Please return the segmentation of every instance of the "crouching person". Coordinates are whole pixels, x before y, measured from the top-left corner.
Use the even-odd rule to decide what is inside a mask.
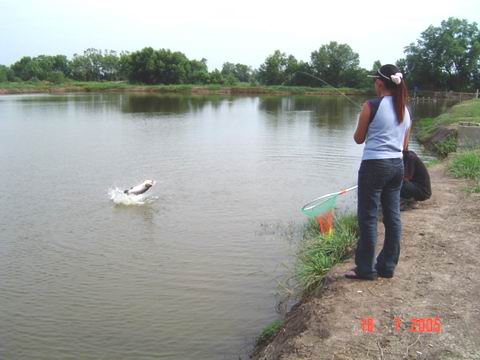
[[[418,201],[425,201],[431,197],[431,190],[430,177],[427,168],[414,151],[405,150],[403,151],[404,173],[404,178],[400,193],[401,201],[400,208],[402,211],[418,207]]]

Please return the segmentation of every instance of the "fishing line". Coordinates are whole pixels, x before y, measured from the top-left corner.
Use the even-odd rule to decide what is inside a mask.
[[[349,102],[356,106],[360,108],[362,108],[362,105],[350,99],[347,95],[342,92],[337,88],[326,81],[316,76],[306,72],[300,71],[298,71],[294,73],[300,73],[311,77],[320,81],[330,87],[334,89],[341,95],[346,98]]]

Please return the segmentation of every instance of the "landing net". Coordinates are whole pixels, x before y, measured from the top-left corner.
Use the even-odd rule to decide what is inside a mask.
[[[333,234],[333,212],[336,207],[337,199],[340,195],[343,195],[357,188],[357,185],[349,188],[341,190],[337,192],[324,195],[310,202],[303,206],[302,211],[305,215],[316,219],[319,225],[321,234],[329,236]]]

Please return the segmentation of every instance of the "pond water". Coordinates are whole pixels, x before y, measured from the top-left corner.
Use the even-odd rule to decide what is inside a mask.
[[[0,302],[0,359],[230,359],[245,355],[264,326],[278,317],[275,309],[279,280],[286,272],[284,264],[290,264],[305,221],[299,208],[314,197],[355,184],[362,148],[351,140],[359,109],[343,97],[214,97],[103,93],[92,94],[0,96]],[[107,194],[113,188],[126,189],[146,179],[156,179],[157,185],[147,193],[144,205],[115,205]],[[419,116],[435,115],[446,108],[444,103],[418,104],[414,112]]]

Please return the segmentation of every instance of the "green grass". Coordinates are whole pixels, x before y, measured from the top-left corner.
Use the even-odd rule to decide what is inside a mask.
[[[476,185],[471,188],[468,188],[467,191],[476,193],[480,192],[480,149],[475,150],[460,152],[449,162],[448,167],[448,172],[456,177],[469,179],[475,181]]]
[[[433,130],[441,126],[457,125],[461,122],[465,122],[480,123],[480,99],[474,99],[465,101],[453,106],[449,110],[435,118],[427,118],[421,119],[416,123],[417,131],[417,137],[421,140],[431,134]]]
[[[432,160],[428,160],[424,162],[425,166],[428,168],[432,167],[442,162],[438,159],[430,159]]]
[[[433,143],[433,149],[436,154],[440,157],[443,158],[447,157],[449,153],[456,152],[457,148],[457,140],[455,136],[449,136],[441,141],[440,141]]]
[[[350,214],[345,214],[334,218],[334,229],[331,236],[324,236],[320,234],[319,226],[316,220],[312,219],[307,222],[304,232],[303,239],[299,245],[295,265],[294,276],[297,286],[298,295],[305,295],[317,289],[321,285],[326,274],[333,266],[347,258],[352,252],[353,245],[358,237],[358,229],[357,216]],[[283,320],[276,320],[264,327],[256,342],[258,347],[268,342],[283,327]]]
[[[72,81],[70,82],[66,82],[63,84],[67,86],[70,85],[79,87],[93,91],[98,90],[123,89],[130,87],[132,85],[125,82],[113,82],[109,81],[103,82],[98,81],[98,82],[94,81],[88,82]]]
[[[24,92],[32,91],[33,92],[47,92],[53,90],[73,91],[77,90],[94,91],[101,91],[115,89],[123,89],[136,85],[132,85],[124,82],[89,82],[69,81],[69,80],[59,84],[46,81],[33,81],[11,82],[0,82],[0,90]]]
[[[448,111],[442,114],[436,118],[436,125],[446,125],[455,124],[461,122],[469,122],[480,123],[480,99],[472,99],[460,103],[454,106]]]
[[[457,151],[457,130],[458,126],[461,122],[480,123],[480,99],[471,99],[463,102],[452,107],[446,112],[435,118],[425,118],[416,122],[415,127],[417,139],[429,149],[436,153],[440,157],[446,157],[449,153]]]
[[[480,182],[478,183],[477,184],[477,185],[470,188],[466,188],[467,192],[474,193],[480,193]]]
[[[334,229],[332,235],[326,236],[319,233],[318,224],[314,219],[310,221],[305,232],[305,236],[298,250],[295,267],[295,279],[302,293],[309,293],[317,289],[323,282],[325,276],[334,265],[344,260],[351,254],[353,245],[358,236],[358,227],[356,215],[343,215],[334,219]]]
[[[46,81],[27,81],[23,82],[0,82],[0,89],[9,91],[16,90],[40,90],[45,89],[56,86],[56,85]]]
[[[435,126],[436,126],[435,119],[433,118],[423,118],[414,123],[416,130],[416,135],[420,142],[421,141],[425,141],[431,133]]]
[[[257,345],[268,342],[268,340],[272,338],[281,328],[283,325],[283,321],[281,320],[276,320],[265,326],[260,335],[257,339]]]

